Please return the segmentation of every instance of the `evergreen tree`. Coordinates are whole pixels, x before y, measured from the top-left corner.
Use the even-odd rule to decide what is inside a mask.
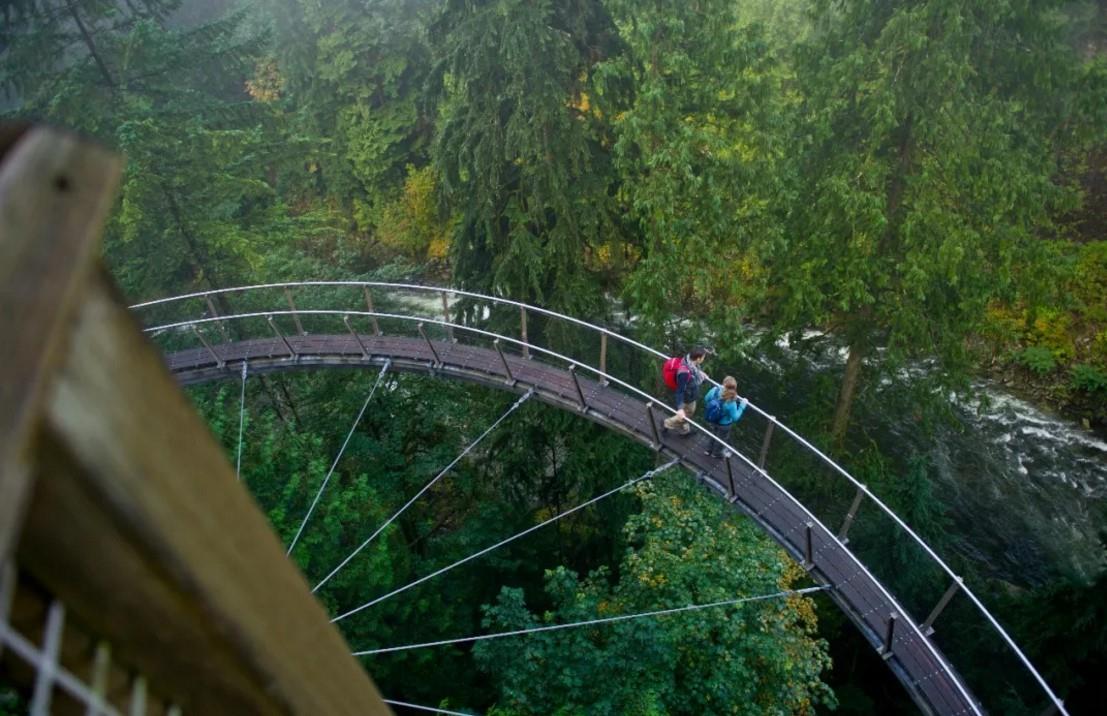
[[[790,236],[761,242],[759,255],[768,277],[764,306],[784,328],[825,327],[842,337],[849,350],[831,432],[843,437],[865,362],[937,353],[949,368],[964,363],[966,338],[979,326],[989,300],[1016,296],[1018,268],[1041,257],[1058,233],[1053,221],[1059,209],[1073,205],[1073,191],[1057,176],[1059,151],[1074,125],[1074,56],[1061,42],[1061,27],[1053,10],[1061,3],[948,0],[879,3],[821,0],[815,4],[815,30],[811,43],[801,48],[797,65],[804,102],[804,126],[794,149],[799,178]]]
[[[434,78],[442,100],[433,154],[440,189],[449,208],[459,214],[452,250],[455,283],[463,288],[530,301],[585,317],[597,311],[601,288],[595,280],[598,265],[615,235],[610,198],[612,175],[609,160],[598,135],[599,118],[589,102],[593,65],[613,48],[611,21],[596,0],[500,0],[449,0],[432,33],[440,54]]]
[[[753,237],[779,233],[779,222],[770,203],[775,196],[781,149],[776,141],[785,111],[778,89],[780,78],[758,28],[750,25],[739,31],[735,3],[721,0],[676,3],[615,0],[609,3],[626,50],[601,65],[600,103],[612,123],[620,199],[642,241],[641,257],[625,289],[632,305],[670,338],[684,318],[714,312],[718,325],[735,322],[749,277],[746,248]]]
[[[273,171],[296,145],[272,130],[272,116],[266,104],[250,100],[246,86],[268,38],[243,31],[243,13],[234,13],[191,28],[171,29],[162,18],[175,4],[151,0],[145,3],[78,2],[41,4],[10,26],[11,38],[4,51],[4,75],[20,100],[14,116],[42,118],[89,133],[122,151],[127,158],[118,210],[110,218],[105,237],[105,254],[127,295],[137,299],[243,283],[258,272],[267,273],[290,244],[326,231],[328,217],[319,211],[292,218],[278,195]],[[33,72],[22,72],[22,61],[45,50],[61,58],[57,63],[39,63]]]
[[[425,27],[431,10],[429,4],[404,0],[341,0],[323,3],[304,0],[266,0],[266,11],[275,35],[274,52],[280,77],[287,91],[282,107],[294,132],[309,138],[313,145],[307,156],[316,175],[316,192],[349,210],[359,232],[369,234],[387,218],[380,216],[385,202],[398,194],[409,164],[419,168],[427,163],[427,148],[432,127],[424,86],[431,60]]]

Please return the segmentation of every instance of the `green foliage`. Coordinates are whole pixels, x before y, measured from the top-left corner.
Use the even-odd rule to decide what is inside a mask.
[[[0,716],[20,716],[27,713],[27,707],[17,692],[0,682]]]
[[[437,209],[433,171],[429,166],[419,169],[409,166],[402,193],[398,198],[383,207],[377,233],[379,240],[389,249],[414,261],[432,261],[443,262],[449,254],[452,229],[450,223],[440,219]]]
[[[308,0],[266,0],[263,7],[278,40],[273,50],[287,91],[282,106],[284,117],[297,134],[312,138],[314,146],[308,150],[317,193],[340,203],[357,222],[360,232],[369,233],[374,229],[373,217],[382,199],[403,180],[407,164],[425,165],[430,124],[422,90],[430,62],[423,4],[394,0],[315,2]]]
[[[1052,351],[1046,347],[1036,346],[1029,346],[1017,354],[1016,359],[1018,362],[1037,374],[1042,375],[1049,373],[1055,370],[1057,364]]]
[[[1028,340],[1032,344],[1049,350],[1057,361],[1063,362],[1071,358],[1074,352],[1074,348],[1070,326],[1071,322],[1069,314],[1056,309],[1046,308],[1037,312],[1028,332]]]
[[[474,656],[498,683],[501,713],[616,714],[813,713],[817,703],[833,704],[833,698],[818,677],[829,665],[824,644],[810,637],[815,625],[811,602],[802,597],[723,608],[482,642],[474,648]],[[692,482],[666,474],[651,485],[637,488],[643,510],[628,521],[625,532],[628,545],[614,581],[606,569],[595,570],[585,580],[563,567],[547,572],[543,600],[551,607],[540,614],[531,613],[520,589],[503,588],[495,604],[485,607],[485,626],[496,631],[589,619],[772,592],[790,586],[800,573],[779,550],[767,544],[746,521],[727,514],[726,508]],[[619,679],[602,678],[616,672]]]
[[[949,369],[965,366],[965,338],[975,332],[990,300],[1034,292],[1026,281],[1049,282],[1048,247],[1039,237],[1056,235],[1055,214],[1074,205],[1074,187],[1058,180],[1058,150],[1072,135],[1051,131],[1055,126],[1081,123],[1074,106],[1078,57],[1059,42],[1060,28],[1046,5],[964,1],[881,4],[824,1],[815,3],[815,34],[797,49],[796,70],[804,102],[800,136],[793,152],[798,161],[796,195],[807,198],[793,206],[788,240],[759,242],[761,261],[768,273],[770,289],[761,300],[779,327],[820,325],[836,330],[858,354],[870,355],[869,346],[883,346],[885,358],[937,354]]]
[[[1077,304],[1079,310],[1087,320],[1094,321],[1102,325],[1107,324],[1107,241],[1095,241],[1080,246],[1071,280],[1072,296]]]
[[[600,290],[592,269],[598,252],[617,235],[609,195],[613,177],[601,146],[597,114],[586,109],[584,99],[591,90],[592,56],[611,51],[609,19],[592,0],[568,0],[476,2],[449,0],[432,31],[441,56],[434,75],[442,103],[433,153],[437,180],[448,209],[460,215],[452,242],[453,281],[464,288],[532,301],[585,317],[599,310]]]
[[[597,68],[597,102],[610,119],[614,141],[615,164],[620,176],[619,198],[642,241],[642,255],[625,289],[629,301],[652,325],[669,324],[714,310],[734,321],[738,302],[750,294],[748,283],[755,273],[744,253],[754,236],[777,236],[780,228],[773,207],[773,193],[780,190],[779,162],[784,152],[777,130],[786,111],[773,61],[755,25],[739,30],[733,2],[660,4],[632,2],[608,2],[625,49]]]
[[[279,165],[303,143],[273,134],[265,125],[272,115],[265,104],[246,102],[245,80],[260,58],[265,35],[243,32],[243,14],[232,14],[196,27],[174,29],[159,20],[162,5],[151,2],[117,7],[112,3],[84,2],[66,7],[84,18],[87,32],[64,41],[74,61],[61,66],[43,65],[23,78],[19,116],[38,116],[94,134],[124,152],[127,158],[117,211],[112,214],[105,236],[105,255],[127,295],[140,298],[241,283],[267,272],[294,240],[309,242],[328,232],[329,216],[322,209],[291,217],[274,183]],[[18,38],[7,50],[17,54],[24,42],[42,51],[36,33],[52,33],[58,18],[45,10],[21,24],[29,34]],[[18,58],[6,57],[5,67],[17,66]]]
[[[1085,364],[1076,364],[1071,371],[1071,383],[1074,388],[1090,393],[1101,393],[1107,397],[1107,372],[1094,366]]]
[[[1107,636],[1104,625],[1107,607],[1101,593],[1107,585],[1107,571],[1102,569],[1103,559],[1107,554],[1101,552],[1101,568],[1088,580],[1065,579],[1027,591],[1012,591],[1005,585],[998,585],[985,597],[990,607],[1071,712],[1097,711],[1102,700],[1102,674],[1107,666]],[[1041,712],[1042,697],[1037,689],[1026,689],[1025,676],[1016,669],[993,670],[975,683],[977,695],[1003,713],[1030,716]],[[970,632],[955,637],[966,662],[1015,663],[1004,646],[993,640],[981,639]],[[1100,533],[1101,545],[1107,534]]]

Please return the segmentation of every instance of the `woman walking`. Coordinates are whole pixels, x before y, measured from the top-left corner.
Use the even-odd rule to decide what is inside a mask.
[[[728,440],[732,427],[741,417],[748,403],[747,399],[743,398],[739,404],[737,400],[737,387],[735,378],[731,376],[726,376],[721,385],[713,387],[705,397],[705,410],[704,414],[710,428],[714,435],[724,442]],[[705,453],[710,457],[723,457],[724,448],[718,441],[710,440]]]

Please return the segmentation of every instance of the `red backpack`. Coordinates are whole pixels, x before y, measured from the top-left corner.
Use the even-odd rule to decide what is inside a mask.
[[[669,389],[674,391],[678,388],[677,379],[677,375],[683,368],[683,357],[678,356],[667,359],[663,364],[662,375],[665,384]]]

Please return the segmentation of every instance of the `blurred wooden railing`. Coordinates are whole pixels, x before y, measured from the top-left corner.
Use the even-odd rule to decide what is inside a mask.
[[[0,680],[21,687],[33,713],[334,714],[386,714],[387,707],[293,564],[203,424],[121,302],[98,259],[100,230],[112,204],[121,169],[120,158],[72,135],[45,128],[5,128],[0,134]]]

